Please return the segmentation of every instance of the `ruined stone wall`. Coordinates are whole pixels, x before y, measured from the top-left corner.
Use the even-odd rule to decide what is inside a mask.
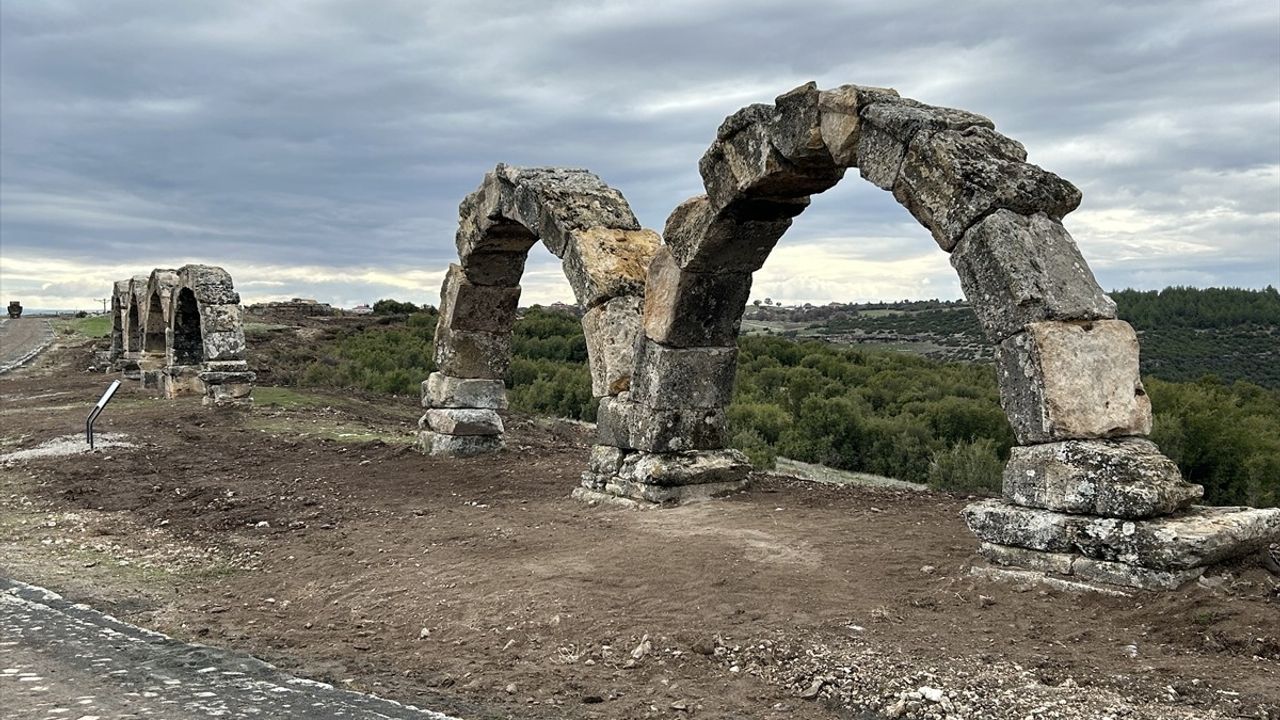
[[[422,405],[427,409],[420,423],[421,448],[433,454],[466,455],[502,448],[502,422],[496,411],[507,407],[503,379],[510,361],[511,332],[520,295],[519,283],[530,248],[540,240],[559,259],[582,310],[594,394],[601,398],[625,391],[630,384],[634,341],[638,335],[646,269],[660,243],[656,233],[641,228],[622,195],[585,170],[557,168],[517,168],[500,165],[460,204],[456,243],[460,262],[449,267],[441,292],[440,316],[435,337],[435,358],[439,369],[423,383]]]
[[[179,269],[154,269],[150,274],[115,283],[112,299],[113,323],[113,354],[119,354],[117,365],[128,379],[140,379],[161,389],[168,398],[188,393],[201,394],[206,405],[250,405],[254,374],[248,370],[240,300],[229,274],[221,268],[203,265],[186,265]]]

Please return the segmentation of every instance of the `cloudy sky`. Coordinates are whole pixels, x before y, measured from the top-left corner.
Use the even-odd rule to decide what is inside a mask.
[[[822,87],[851,83],[896,87],[905,96],[983,113],[1028,147],[1030,159],[1081,186],[1085,202],[1066,222],[1105,288],[1280,284],[1280,4],[1266,0],[1207,2],[883,2],[825,1],[463,2],[326,0],[183,2],[4,0],[0,5],[0,292],[31,307],[96,308],[115,278],[195,260],[225,266],[248,302],[304,295],[345,306],[387,297],[434,303],[453,248],[457,204],[496,163],[588,167],[626,195],[644,226],[660,230],[673,206],[701,190],[697,162],[723,116],[812,79]],[[890,196],[856,177],[815,199],[756,277],[754,295],[792,302],[961,296],[946,257]],[[524,283],[527,303],[572,299],[556,261],[536,247]]]

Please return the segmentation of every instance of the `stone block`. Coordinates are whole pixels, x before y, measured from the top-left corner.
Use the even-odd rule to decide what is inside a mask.
[[[771,118],[746,124],[732,133],[719,138],[713,143],[700,160],[699,167],[707,193],[716,209],[721,209],[742,198],[767,198],[788,199],[801,198],[824,191],[837,183],[844,172],[830,161],[820,166],[798,166],[787,160],[774,145],[774,126]]]
[[[440,372],[433,372],[422,384],[422,406],[430,408],[472,408],[505,410],[508,406],[503,380],[494,379],[469,379],[450,376]]]
[[[1123,563],[1158,570],[1182,570],[1206,566],[1257,552],[1280,539],[1280,508],[1259,509],[1235,507],[1193,507],[1176,515],[1139,520],[1132,520],[1063,513],[1014,505],[1000,500],[987,500],[968,505],[964,512],[966,523],[978,538],[986,542],[1048,552],[1075,552],[1095,560]]]
[[[731,401],[736,370],[737,347],[707,348],[668,348],[645,337],[638,345],[639,350],[631,386],[631,398],[651,408],[723,408]]]
[[[1049,572],[1070,576],[1074,561],[1080,556],[1072,553],[1060,552],[1048,552],[985,542],[980,543],[978,552],[981,556],[990,561],[1001,565],[1018,567],[1043,572]]]
[[[433,408],[427,410],[420,425],[425,424],[427,429],[441,434],[461,436],[501,435],[505,429],[498,413],[491,409],[475,409]]]
[[[641,315],[644,298],[638,294],[614,298],[589,310],[583,315],[582,324],[588,351],[592,382],[592,392],[594,397],[606,397],[626,391],[630,386],[636,346],[641,333]]]
[[[1147,435],[1151,428],[1151,406],[1139,377],[1139,348],[1136,334],[1128,324],[1117,319],[1092,322],[1039,322],[1027,324],[1025,331],[1013,335],[997,346],[996,358],[1001,401],[1019,444],[1045,443],[1061,440]]]
[[[1075,577],[1086,581],[1149,590],[1169,590],[1176,589],[1198,578],[1205,571],[1204,566],[1181,570],[1159,570],[1121,563],[1096,560],[1073,553],[1052,553],[982,542],[978,553],[988,560],[1001,565],[1022,568],[1034,571]]]
[[[510,365],[511,337],[510,332],[502,333],[454,330],[438,325],[435,337],[435,360],[440,372],[457,378],[480,379],[502,379]]]
[[[623,498],[637,501],[642,504],[647,503],[671,505],[708,500],[737,492],[747,487],[749,481],[745,479],[735,481],[702,483],[691,485],[663,486],[630,481],[619,478],[611,478],[605,484],[603,490],[598,491],[585,487],[575,489],[574,498],[590,502],[607,502],[611,498]]]
[[[462,267],[468,281],[478,286],[514,286],[520,283],[527,259],[527,251],[519,252],[474,252],[460,257]]]
[[[708,196],[698,196],[686,201],[676,208],[667,220],[664,232],[665,246],[682,269],[697,272],[751,273],[760,268],[777,242],[790,226],[793,218],[807,207],[808,199],[778,201],[768,200],[741,200],[717,211]]]
[[[434,456],[467,457],[500,451],[506,446],[501,435],[450,435],[438,433],[428,430],[423,430],[418,433],[418,447],[421,452]]]
[[[859,130],[856,147],[857,161],[861,176],[884,190],[893,190],[912,140],[920,133],[930,133],[948,129],[958,130],[973,127],[995,128],[988,118],[965,111],[926,105],[910,99],[880,96],[859,110]]]
[[[588,463],[588,471],[600,476],[609,477],[616,475],[621,468],[627,452],[619,447],[602,444],[596,444],[592,448]]]
[[[897,98],[899,94],[893,89],[851,85],[844,85],[827,91],[820,91],[818,96],[819,130],[823,143],[834,163],[842,167],[853,167],[858,165],[857,150],[860,127],[860,109],[878,100]]]
[[[1203,495],[1203,487],[1184,481],[1176,464],[1160,452],[1153,442],[1138,437],[1113,440],[1073,440],[1013,448],[1004,472],[1004,498],[1016,504],[1064,512],[1137,519],[1172,513],[1190,505]]]
[[[980,221],[967,231],[951,256],[951,263],[958,273],[962,287],[989,339],[996,343],[1020,331],[1029,323],[1050,320],[1099,320],[1116,318],[1116,304],[1100,288],[1073,240],[1062,225],[1042,213],[1028,217],[1006,210],[999,210]]]
[[[209,361],[240,360],[244,358],[246,347],[245,338],[242,324],[229,331],[206,332],[202,335],[204,360]]]
[[[164,397],[171,399],[188,394],[205,395],[205,386],[200,377],[202,370],[199,365],[181,365],[179,366],[168,366],[161,369],[160,384]]]
[[[1075,186],[1054,174],[1024,162],[1025,150],[1020,144],[986,127],[973,127],[959,131],[950,130],[918,135],[909,146],[893,189],[895,197],[932,235],[942,249],[950,252],[973,223],[996,209],[1007,209],[1027,216],[1042,212],[1057,221],[1080,204],[1081,194]]]
[[[682,347],[729,346],[736,344],[743,311],[749,298],[752,277],[750,273],[699,273],[681,269],[668,249],[664,247],[658,253],[650,267],[648,280],[645,290],[644,325],[646,336],[667,346]]]
[[[460,265],[451,263],[442,286],[438,325],[454,331],[478,331],[494,333],[509,333],[514,323],[518,303],[521,292],[521,287],[487,286],[474,284],[469,281]]]
[[[724,449],[712,451],[677,452],[665,453],[631,452],[625,455],[617,476],[622,481],[653,486],[669,486],[737,482],[746,478],[752,467],[746,456],[735,450]]]
[[[724,448],[728,441],[727,418],[723,409],[690,408],[652,409],[631,401],[628,394],[618,398],[606,398],[601,401],[597,414],[597,442],[603,445],[659,453],[698,450],[712,450]]]
[[[242,315],[242,308],[238,305],[206,305],[199,308],[201,319],[202,334],[206,335],[217,332],[233,332],[240,330],[242,335],[243,320]],[[149,325],[155,323],[154,319],[149,319]],[[161,319],[158,324],[162,324],[166,321]]]
[[[568,246],[562,259],[564,271],[581,308],[592,308],[609,299],[630,295],[638,296],[643,294],[648,267],[661,243],[659,236],[652,231],[642,229],[630,230],[606,228],[598,226],[574,231],[569,235]]]
[[[572,232],[594,228],[606,228],[618,230],[640,230],[639,225],[622,195],[588,171],[568,168],[519,168],[500,166],[497,171],[516,187],[511,215],[535,233],[556,257],[565,258]]]

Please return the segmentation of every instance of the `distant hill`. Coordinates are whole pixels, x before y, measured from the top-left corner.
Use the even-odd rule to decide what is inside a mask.
[[[1243,379],[1269,388],[1280,388],[1280,294],[1273,286],[1261,290],[1172,287],[1159,291],[1120,290],[1110,294],[1118,306],[1118,315],[1136,328],[1142,340],[1142,373],[1174,381],[1191,381],[1211,375],[1227,383]],[[744,318],[743,333],[822,339],[834,343],[895,349],[946,361],[983,362],[993,358],[992,348],[985,340],[971,308],[965,301],[931,301],[888,303],[782,306],[758,304],[749,307]]]

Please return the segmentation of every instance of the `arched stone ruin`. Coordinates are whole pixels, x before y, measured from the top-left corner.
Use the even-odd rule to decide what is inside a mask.
[[[660,243],[656,232],[642,229],[622,195],[586,170],[555,168],[517,168],[500,165],[461,204],[456,244],[460,263],[451,265],[444,281],[435,340],[435,358],[439,369],[423,383],[420,445],[425,452],[444,455],[472,455],[502,448],[502,423],[496,411],[507,407],[503,379],[510,361],[512,327],[521,290],[519,284],[530,248],[540,240],[560,260],[583,314],[594,396],[613,397],[629,388],[635,340],[638,336],[646,269]]]
[[[230,276],[224,269],[205,265],[186,265],[179,269],[156,269],[149,275],[115,283],[112,301],[113,329],[111,354],[127,379],[143,379],[147,385],[160,388],[165,396],[171,398],[186,394],[201,394],[205,404],[220,406],[251,406],[254,375],[247,366],[241,306]]]
[[[613,357],[631,362],[630,372],[591,369],[599,391],[598,441],[576,497],[653,504],[716,495],[742,486],[751,467],[744,455],[727,448],[725,409],[731,398],[737,359],[736,339],[752,276],[813,195],[833,187],[850,167],[895,197],[931,234],[950,260],[986,334],[996,348],[1001,401],[1018,440],[1004,473],[1004,499],[973,503],[965,518],[980,541],[980,553],[995,563],[1138,587],[1176,587],[1200,575],[1208,565],[1249,552],[1280,537],[1280,510],[1195,507],[1203,488],[1184,481],[1175,465],[1150,442],[1151,408],[1138,375],[1138,338],[1097,283],[1061,219],[1079,205],[1081,194],[1071,183],[1027,161],[1026,150],[980,115],[901,98],[894,90],[849,85],[822,92],[812,82],[778,97],[774,105],[749,105],[726,119],[699,165],[707,192],[676,207],[646,275],[626,274],[626,284],[646,284],[619,297],[618,334],[637,340]],[[458,246],[464,270],[451,269],[442,304],[439,359],[452,368],[425,383],[424,405],[499,409],[509,346],[498,335],[508,337],[524,253],[549,221],[566,238],[558,207],[548,215],[541,193],[519,187],[522,171],[500,167],[463,204]],[[467,282],[509,290],[459,314],[464,276]],[[499,333],[451,341],[456,315],[475,318],[474,331]],[[634,304],[643,295],[642,331],[631,331]],[[460,374],[454,355],[462,353],[473,370]],[[500,307],[501,325],[480,314]],[[477,452],[501,446],[491,441],[470,447]]]

